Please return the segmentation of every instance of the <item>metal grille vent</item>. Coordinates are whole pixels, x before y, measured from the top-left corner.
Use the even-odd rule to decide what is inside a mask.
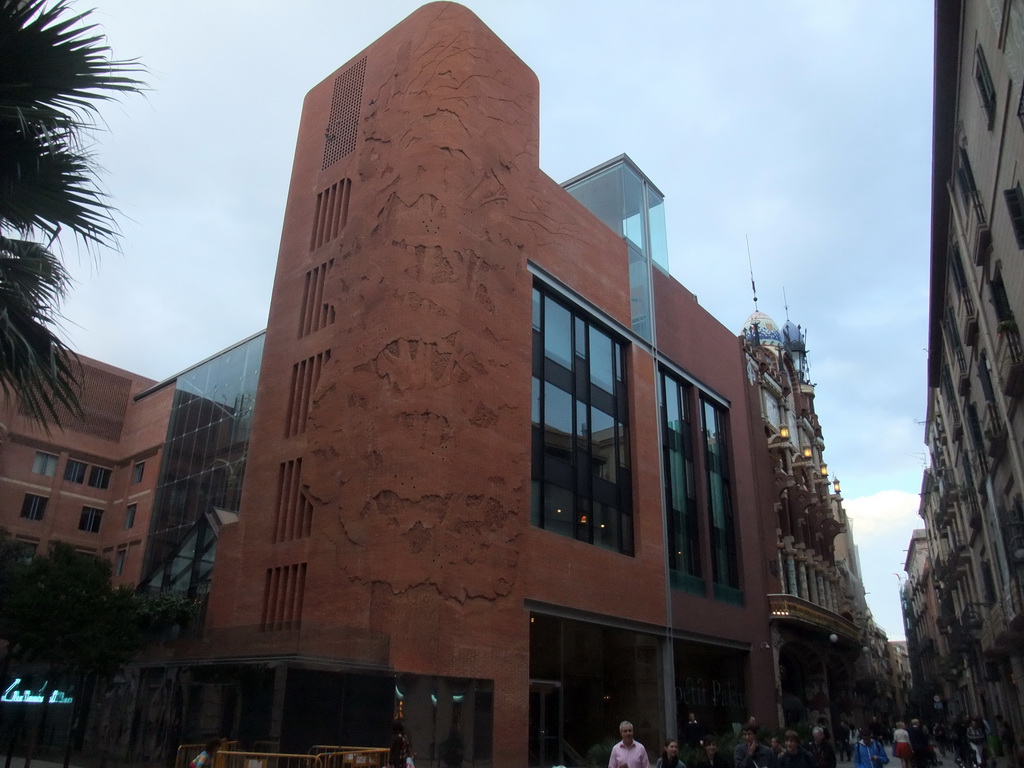
[[[74,414],[62,405],[57,404],[58,425],[63,429],[76,431],[110,441],[116,441],[120,439],[132,384],[130,379],[83,363],[80,367],[81,390],[78,397],[83,411],[81,416]],[[22,403],[18,408],[24,416],[29,412]]]
[[[335,79],[329,120],[326,133],[322,170],[326,169],[354,150],[357,138],[358,124],[366,65],[365,56]]]

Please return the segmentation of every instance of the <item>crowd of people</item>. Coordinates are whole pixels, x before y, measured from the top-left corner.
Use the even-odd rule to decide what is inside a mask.
[[[680,756],[680,746],[685,745],[697,758],[693,768],[835,768],[839,760],[852,762],[855,768],[879,768],[891,762],[885,744],[892,744],[892,755],[901,761],[901,768],[936,768],[948,754],[959,768],[1024,768],[1022,755],[1009,722],[997,714],[994,726],[982,717],[966,718],[949,723],[937,722],[931,729],[915,717],[909,725],[899,720],[891,730],[874,717],[864,727],[856,728],[844,719],[837,724],[833,735],[825,718],[820,718],[811,732],[811,739],[804,744],[795,730],[787,730],[781,740],[774,736],[766,744],[759,739],[760,730],[755,718],[751,717],[741,730],[742,738],[735,748],[731,761],[720,753],[716,740],[707,733],[691,712],[681,738],[667,740],[655,768],[688,768]],[[625,720],[620,726],[621,740],[612,750],[607,768],[650,768],[647,750],[633,738],[633,725]]]

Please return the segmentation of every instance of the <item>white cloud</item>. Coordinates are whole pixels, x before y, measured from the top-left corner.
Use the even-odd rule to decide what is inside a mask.
[[[900,490],[884,490],[871,495],[844,500],[844,505],[848,515],[852,520],[859,545],[863,548],[869,537],[905,532],[908,538],[900,540],[900,547],[904,546],[914,528],[922,526],[918,513],[921,495]]]
[[[851,520],[868,604],[875,621],[886,633],[890,640],[902,639],[905,635],[899,592],[908,547],[914,530],[924,525],[917,514],[920,500],[919,494],[896,490],[884,490],[871,495],[844,500],[844,505]]]

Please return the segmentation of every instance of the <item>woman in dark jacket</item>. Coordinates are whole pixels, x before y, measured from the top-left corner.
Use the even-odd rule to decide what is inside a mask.
[[[716,741],[711,737],[707,737],[703,742],[703,754],[697,762],[695,768],[733,768],[732,763],[719,753]]]
[[[391,768],[406,768],[406,759],[412,756],[410,740],[405,732],[403,720],[397,718],[393,723],[393,732],[388,761]]]

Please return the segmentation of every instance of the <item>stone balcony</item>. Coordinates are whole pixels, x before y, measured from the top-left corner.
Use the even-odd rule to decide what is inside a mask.
[[[797,624],[805,627],[814,628],[829,634],[834,633],[840,638],[854,644],[860,644],[862,632],[857,624],[824,607],[790,594],[768,594],[771,621]]]

